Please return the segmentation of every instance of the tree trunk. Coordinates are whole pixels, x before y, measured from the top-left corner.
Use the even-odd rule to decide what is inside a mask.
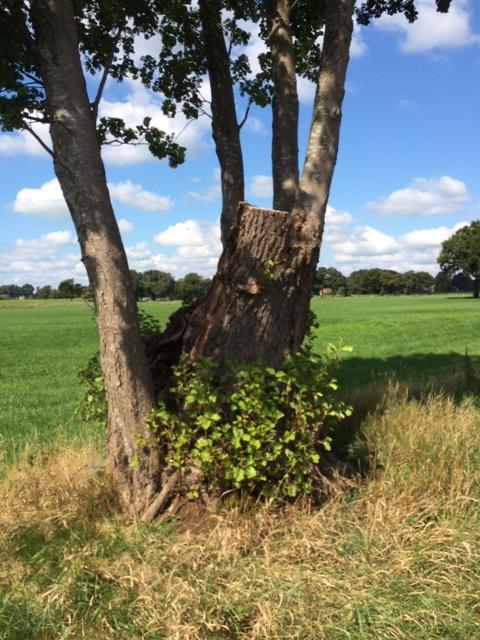
[[[209,79],[211,91],[212,133],[221,172],[222,202],[221,229],[222,242],[224,247],[235,221],[239,202],[244,199],[244,176],[243,159],[240,138],[240,130],[237,120],[232,81],[229,56],[224,39],[219,4],[210,0],[200,0],[199,5],[203,39],[207,61]]]
[[[138,513],[142,513],[158,491],[160,475],[160,459],[158,446],[144,425],[144,419],[154,405],[153,385],[139,329],[136,306],[125,253],[112,207],[79,55],[78,41],[71,2],[67,0],[49,0],[32,3],[31,15],[35,33],[36,52],[46,93],[54,155],[54,168],[76,228],[84,262],[93,292],[100,342],[100,353],[108,406],[108,445],[116,483],[124,503]]]
[[[480,280],[479,278],[475,278],[474,280],[473,287],[473,296],[474,298],[478,298],[479,297],[480,287]]]
[[[273,188],[273,209],[292,211],[295,200],[299,174],[298,167],[298,101],[295,65],[295,54],[290,29],[290,12],[291,0],[267,0],[267,10],[269,25],[269,41],[272,63],[272,78],[273,86],[272,109],[272,166]]]
[[[259,362],[276,367],[289,355],[297,351],[304,337],[311,293],[319,252],[329,192],[337,155],[344,86],[353,26],[354,0],[327,0],[326,7],[324,45],[306,159],[292,213],[277,210],[259,209],[244,203],[240,206],[236,225],[223,251],[215,277],[205,299],[192,309],[175,315],[158,345],[159,349],[169,347],[170,362],[181,349],[194,358],[202,355],[214,358],[219,362]],[[161,366],[162,356],[158,355],[157,366]]]

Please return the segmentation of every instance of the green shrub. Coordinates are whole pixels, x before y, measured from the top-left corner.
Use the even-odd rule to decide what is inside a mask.
[[[167,464],[173,468],[181,471],[193,466],[201,471],[207,491],[222,492],[239,489],[251,493],[281,497],[294,497],[300,493],[311,491],[312,469],[319,462],[322,451],[329,450],[328,423],[340,420],[351,413],[351,409],[333,398],[337,383],[332,376],[332,368],[338,360],[338,349],[330,344],[324,356],[316,355],[308,345],[286,361],[281,368],[275,369],[257,364],[231,368],[223,372],[209,359],[200,359],[192,363],[184,358],[174,370],[174,382],[168,404],[162,401],[149,418],[149,425],[165,449]]]
[[[308,322],[310,326],[304,347],[276,370],[259,364],[230,367],[222,370],[211,360],[202,358],[192,362],[184,357],[173,371],[173,384],[167,397],[160,400],[157,407],[148,418],[148,425],[163,447],[167,464],[172,468],[181,472],[193,467],[200,469],[203,484],[211,492],[242,490],[251,493],[289,498],[311,490],[312,468],[319,462],[322,452],[330,448],[329,427],[351,413],[351,409],[335,399],[336,381],[331,373],[338,360],[339,348],[329,345],[324,356],[312,351],[311,330],[315,325],[313,315]],[[92,356],[80,374],[80,379],[87,388],[79,411],[84,419],[106,423],[106,400],[98,353]],[[139,312],[142,335],[146,336],[159,333],[162,329],[156,320],[144,312]]]

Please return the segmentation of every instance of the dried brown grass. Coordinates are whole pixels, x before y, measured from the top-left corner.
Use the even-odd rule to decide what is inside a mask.
[[[415,639],[448,638],[466,640],[480,637],[480,602],[478,591],[480,572],[480,517],[479,506],[480,422],[478,410],[469,402],[458,405],[448,398],[438,397],[419,402],[397,397],[365,422],[361,435],[371,456],[371,474],[362,483],[330,499],[321,509],[313,509],[307,503],[284,506],[230,502],[200,527],[179,527],[174,523],[137,525],[118,513],[107,476],[91,467],[94,450],[67,451],[12,471],[0,485],[0,500],[4,507],[0,515],[0,587],[5,594],[0,610],[0,637],[7,640],[71,638],[217,639],[234,638],[249,640],[291,638],[318,640]]]

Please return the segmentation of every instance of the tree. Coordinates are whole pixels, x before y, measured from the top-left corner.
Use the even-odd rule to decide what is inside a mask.
[[[470,225],[463,227],[455,232],[453,235],[442,243],[442,248],[437,260],[443,271],[450,274],[457,274],[460,272],[466,274],[473,279],[473,296],[478,299],[480,288],[480,221],[473,221]]]
[[[439,271],[434,278],[434,289],[435,293],[446,293],[451,291],[451,279],[452,281],[451,275],[443,271]]]
[[[66,298],[70,299],[82,297],[82,291],[83,289],[81,284],[75,283],[73,279],[68,279],[59,283],[58,290],[58,298]]]
[[[27,298],[32,297],[34,294],[35,289],[33,285],[26,283],[28,284],[24,284],[21,288],[21,295]]]
[[[27,4],[21,0],[9,0],[0,7],[0,122],[4,130],[22,129],[33,134],[52,157],[55,171],[76,229],[82,255],[92,289],[99,332],[102,368],[108,404],[109,450],[115,482],[120,496],[137,513],[142,512],[156,493],[161,481],[161,463],[158,445],[144,424],[144,419],[154,405],[153,385],[140,333],[135,300],[128,270],[128,264],[111,203],[100,153],[99,140],[106,141],[109,132],[116,137],[148,137],[157,155],[169,155],[171,141],[149,130],[149,122],[142,123],[136,132],[127,132],[115,123],[102,123],[97,133],[96,123],[100,98],[109,72],[119,75],[123,67],[128,66],[128,56],[113,64],[122,37],[125,51],[131,47],[135,31],[136,3],[101,3],[77,2],[74,7],[70,0],[36,0]],[[88,96],[80,56],[80,46],[87,69],[101,71],[98,89],[93,102]],[[31,125],[37,121],[49,123],[52,149],[39,139]],[[140,7],[143,20],[146,7]]]
[[[159,444],[144,425],[144,418],[155,404],[152,378],[140,334],[134,294],[124,250],[108,192],[98,143],[145,142],[157,157],[167,157],[174,166],[183,160],[183,150],[168,136],[152,128],[149,117],[132,129],[116,118],[102,119],[97,126],[98,106],[109,73],[118,80],[129,74],[139,75],[165,94],[164,112],[173,114],[177,103],[193,118],[203,109],[197,91],[201,74],[206,70],[212,83],[212,128],[221,167],[224,202],[222,221],[224,248],[217,273],[205,297],[191,308],[182,310],[170,323],[160,342],[160,352],[167,344],[170,361],[173,348],[193,358],[203,354],[222,361],[258,361],[275,366],[298,349],[305,333],[309,303],[323,231],[326,206],[337,155],[345,79],[353,26],[354,0],[286,0],[230,2],[218,0],[194,3],[153,0],[118,2],[55,0],[7,0],[0,9],[0,119],[3,130],[23,129],[33,134],[53,158],[55,171],[75,225],[93,294],[100,339],[100,352],[108,406],[109,449],[115,483],[122,498],[137,514],[153,512],[165,481]],[[272,150],[275,211],[240,205],[236,219],[228,221],[243,192],[238,143],[231,145],[241,126],[232,105],[232,81],[238,81],[249,102],[272,103],[273,125]],[[225,27],[233,43],[244,36],[236,21],[246,15],[259,22],[270,52],[261,59],[262,72],[254,80],[247,79],[245,59],[227,60],[231,47],[225,46]],[[300,174],[296,138],[298,114],[295,70],[316,81],[317,88],[305,160]],[[161,33],[163,46],[158,65],[145,60],[140,70],[135,65],[132,54],[135,35]],[[370,1],[360,7],[359,17],[366,22],[371,15],[401,11],[412,21],[415,17],[412,0]],[[92,101],[87,94],[79,50],[87,70],[100,72],[99,87]],[[32,122],[48,122],[52,141],[51,150],[35,133]],[[191,46],[187,58],[179,45],[180,36],[203,45],[203,55],[196,57],[197,46]],[[192,27],[191,15],[200,27],[201,39]],[[325,33],[321,50],[316,41],[322,28]],[[223,9],[233,12],[233,18],[221,19]],[[448,1],[437,0],[438,9],[448,8]],[[228,155],[228,144],[236,153]]]
[[[211,280],[203,277],[195,273],[189,273],[184,278],[177,281],[175,289],[176,295],[180,300],[181,298],[183,304],[188,306],[196,302],[204,296],[207,292],[211,282]]]
[[[37,288],[36,297],[40,299],[49,299],[52,295],[52,289],[51,285],[45,285],[45,286]]]
[[[174,291],[175,281],[172,275],[168,273],[156,270],[149,270],[141,274],[139,279],[141,283],[141,287],[144,296],[148,296],[154,300],[161,298],[167,298],[172,297]]]
[[[404,284],[404,293],[409,294],[420,294],[431,293],[434,289],[434,278],[427,272],[422,271],[422,272],[407,271],[403,276]]]
[[[314,294],[318,294],[322,289],[328,288],[335,294],[341,289],[343,291],[347,291],[347,278],[338,270],[332,267],[319,267],[316,271],[313,292]]]

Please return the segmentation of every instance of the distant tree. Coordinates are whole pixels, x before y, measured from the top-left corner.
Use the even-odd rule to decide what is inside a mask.
[[[203,277],[195,273],[189,273],[184,278],[177,281],[176,286],[176,297],[180,298],[185,306],[192,304],[201,298],[205,295],[212,280]]]
[[[75,283],[73,279],[68,279],[61,282],[58,287],[58,296],[61,298],[67,298],[71,299],[81,297],[82,293],[82,284]]]
[[[331,289],[334,294],[338,293],[341,288],[343,292],[347,290],[347,278],[338,270],[332,267],[319,267],[316,272],[313,290],[313,294],[318,294],[320,290],[326,288]]]
[[[21,295],[27,298],[31,297],[34,295],[35,289],[33,285],[26,283],[28,284],[24,284],[21,288]]]
[[[454,275],[451,280],[451,288],[453,291],[464,292],[472,292],[474,283],[472,279],[468,274],[462,272]]]
[[[404,289],[404,278],[402,274],[392,270],[378,270],[378,277],[380,288],[380,295],[393,294],[398,294],[403,293]]]
[[[0,296],[4,298],[16,298],[20,297],[21,293],[21,289],[18,285],[12,284],[8,284],[0,286]]]
[[[442,270],[453,275],[462,272],[473,278],[473,294],[475,298],[479,298],[480,284],[480,221],[473,221],[470,225],[463,227],[457,231],[449,238],[442,243],[442,248],[437,260]]]
[[[419,294],[432,293],[434,286],[434,279],[432,275],[424,271],[417,272],[413,271],[408,271],[403,274],[404,286],[404,293],[409,294]]]
[[[139,281],[143,290],[143,295],[151,298],[155,300],[161,298],[169,298],[173,297],[175,282],[173,276],[169,273],[157,270],[149,270],[141,274],[137,274],[141,276]]]
[[[451,275],[443,271],[439,271],[436,275],[434,279],[434,293],[446,293],[452,291]]]
[[[52,297],[52,288],[50,285],[46,285],[38,288],[36,294],[37,298],[42,299],[48,299]]]
[[[130,270],[130,275],[132,282],[133,287],[136,300],[143,298],[145,294],[143,283],[143,274],[134,270]]]

